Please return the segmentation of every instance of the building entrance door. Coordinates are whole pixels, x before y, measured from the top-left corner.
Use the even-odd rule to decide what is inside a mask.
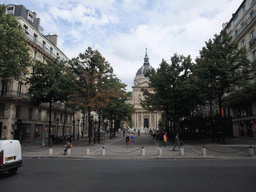
[[[149,128],[149,119],[148,118],[144,118],[144,128]]]

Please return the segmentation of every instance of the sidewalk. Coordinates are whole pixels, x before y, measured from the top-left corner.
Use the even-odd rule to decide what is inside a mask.
[[[169,143],[170,145],[166,147],[162,146],[160,141],[156,141],[150,136],[145,135],[135,136],[135,146],[127,148],[125,144],[125,139],[122,135],[118,135],[110,140],[108,135],[99,143],[89,145],[87,137],[78,141],[72,141],[73,147],[70,155],[63,155],[63,151],[65,147],[65,144],[52,145],[52,155],[49,155],[49,147],[47,146],[43,147],[41,142],[26,143],[22,144],[22,152],[23,158],[68,158],[91,159],[178,159],[183,158],[192,159],[223,158],[256,158],[256,156],[249,156],[249,147],[256,149],[256,139],[247,138],[249,139],[241,138],[227,138],[226,141],[227,144],[223,145],[216,142],[218,141],[213,142],[209,139],[199,140],[187,140],[183,141],[182,150],[184,150],[184,156],[178,148],[173,152],[173,143]],[[206,155],[202,155],[202,147],[204,147],[206,151]],[[145,151],[145,157],[143,153],[142,146]],[[87,156],[86,152],[89,150],[90,152]],[[105,155],[101,155],[104,150]]]

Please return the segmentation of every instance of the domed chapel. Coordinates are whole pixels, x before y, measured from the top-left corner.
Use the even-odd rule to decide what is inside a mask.
[[[143,99],[143,94],[142,89],[149,89],[149,78],[148,78],[144,76],[147,71],[153,68],[150,66],[149,59],[147,53],[147,48],[146,51],[143,66],[139,68],[137,72],[134,80],[134,84],[132,87],[132,92],[131,101],[130,101],[134,106],[134,111],[135,111],[132,115],[133,128],[137,131],[140,130],[141,133],[147,132],[147,131],[160,128],[159,127],[159,121],[161,118],[161,113],[162,112],[158,111],[151,112],[143,108],[140,104],[140,99],[144,100]]]

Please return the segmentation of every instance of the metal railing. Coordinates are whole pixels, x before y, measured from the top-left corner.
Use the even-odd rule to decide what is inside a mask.
[[[242,26],[236,31],[236,33],[232,38],[232,42],[236,40],[236,39],[245,29],[255,18],[256,16],[256,12],[253,12],[249,17],[249,18],[244,21]],[[250,41],[249,43],[250,47],[251,47]],[[254,41],[253,44],[255,43]]]

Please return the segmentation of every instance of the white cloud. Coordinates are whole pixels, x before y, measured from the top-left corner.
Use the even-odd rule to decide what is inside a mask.
[[[144,4],[148,3],[147,2],[146,0],[124,0],[122,7],[125,11],[130,12],[138,10],[140,10],[141,6],[139,5]]]
[[[191,55],[193,59],[199,55],[199,51],[205,44],[204,42],[213,37],[214,33],[219,33],[222,28],[222,23],[227,22],[242,2],[241,0],[173,0],[169,1],[139,0],[123,0],[123,2],[118,0],[76,0],[72,1],[64,0],[60,1],[40,0],[34,0],[33,3],[37,3],[38,9],[38,15],[41,19],[41,23],[47,33],[58,33],[58,46],[70,58],[75,57],[90,46],[94,49],[98,49],[114,69],[115,74],[125,83],[129,85],[128,90],[131,90],[131,86],[137,70],[142,66],[145,53],[145,48],[148,48],[149,61],[154,68],[158,67],[163,58],[169,62],[174,53],[182,54],[185,56]],[[28,6],[33,1],[27,0],[27,5],[23,2],[24,6]]]

